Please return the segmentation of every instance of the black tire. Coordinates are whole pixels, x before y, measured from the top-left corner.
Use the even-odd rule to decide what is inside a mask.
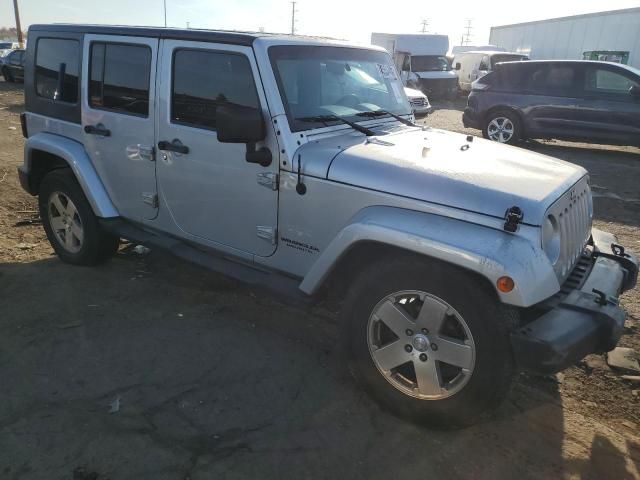
[[[524,139],[522,124],[518,115],[514,111],[508,110],[495,110],[488,114],[485,119],[482,130],[484,138],[496,141],[495,138],[491,138],[491,135],[489,131],[491,125],[494,120],[499,123],[501,119],[507,119],[513,126],[513,133],[508,140],[500,143],[503,143],[511,145],[515,145]]]
[[[58,257],[64,262],[76,265],[95,265],[106,260],[115,254],[119,245],[119,238],[106,232],[101,228],[95,215],[73,173],[68,169],[58,169],[49,173],[43,178],[40,188],[38,201],[40,214],[47,237]],[[65,245],[54,231],[50,214],[50,200],[55,193],[59,193],[71,200],[79,218],[77,222],[81,227],[83,234],[82,241],[77,245],[78,251],[69,251]]]
[[[345,300],[341,315],[346,330],[350,368],[357,381],[386,409],[396,415],[414,422],[438,428],[461,428],[475,423],[499,406],[508,393],[514,373],[514,364],[508,334],[517,325],[517,315],[500,304],[491,288],[464,271],[436,261],[425,261],[409,256],[374,264],[359,274]],[[456,310],[464,319],[472,335],[475,346],[475,362],[471,376],[461,390],[444,399],[433,400],[416,398],[400,391],[376,367],[369,349],[369,319],[374,309],[388,294],[408,290],[420,290],[440,298]],[[443,368],[439,361],[439,369]]]
[[[12,74],[8,68],[6,67],[5,66],[2,70],[3,76],[6,82],[10,83],[14,83],[16,81],[15,80]]]

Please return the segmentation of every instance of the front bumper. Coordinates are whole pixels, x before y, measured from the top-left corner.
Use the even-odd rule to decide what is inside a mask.
[[[412,105],[413,112],[415,117],[418,118],[422,118],[427,116],[432,113],[433,109],[434,108],[430,105],[422,106],[414,106]]]
[[[468,107],[466,107],[463,113],[463,124],[465,128],[482,129],[481,122],[475,110],[473,110]]]
[[[593,229],[592,234],[592,244],[588,260],[590,267],[580,282],[580,286],[559,299],[553,298],[538,306],[542,315],[510,334],[514,356],[520,370],[541,374],[551,374],[562,370],[578,362],[588,354],[613,350],[622,335],[626,314],[619,305],[618,298],[621,293],[636,286],[638,274],[638,260],[632,255],[627,253],[617,245],[617,239],[611,234]]]

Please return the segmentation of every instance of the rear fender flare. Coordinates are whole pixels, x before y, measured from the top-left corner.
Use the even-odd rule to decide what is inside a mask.
[[[43,151],[56,156],[64,160],[73,172],[96,216],[104,218],[113,218],[119,215],[82,144],[72,139],[48,133],[37,133],[26,140],[24,151],[24,170],[28,173],[32,172],[32,160],[36,151]]]

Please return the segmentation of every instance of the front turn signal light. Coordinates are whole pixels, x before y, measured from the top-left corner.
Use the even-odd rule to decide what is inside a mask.
[[[496,281],[496,285],[499,291],[504,293],[508,293],[512,291],[514,289],[515,285],[514,281],[511,277],[507,276],[502,276]]]

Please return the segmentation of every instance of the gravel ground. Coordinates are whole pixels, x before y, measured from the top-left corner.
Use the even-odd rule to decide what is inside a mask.
[[[608,368],[602,356],[592,356],[560,375],[547,378],[520,376],[505,404],[492,420],[460,432],[430,431],[395,419],[382,411],[352,384],[338,346],[338,329],[334,316],[320,309],[295,309],[239,284],[155,251],[142,257],[126,246],[106,265],[90,269],[63,265],[52,253],[37,219],[35,200],[19,188],[14,169],[21,161],[23,143],[17,114],[24,108],[21,87],[0,82],[0,306],[0,379],[0,479],[102,479],[319,478],[476,478],[481,479],[544,478],[640,478],[640,398],[633,393],[640,385],[628,383]],[[635,253],[640,253],[640,151],[631,149],[548,142],[523,146],[582,165],[590,171],[595,192],[596,226],[615,232]],[[640,350],[640,293],[636,289],[621,300],[630,315],[622,344]],[[439,104],[427,124],[460,132],[463,101]]]

